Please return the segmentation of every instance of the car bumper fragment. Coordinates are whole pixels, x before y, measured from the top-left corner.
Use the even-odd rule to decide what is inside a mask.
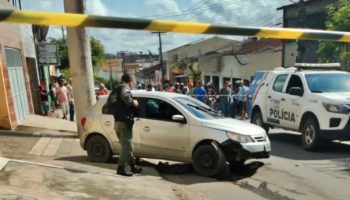
[[[230,161],[238,161],[250,159],[267,158],[269,158],[271,150],[270,142],[269,141],[256,143],[249,143],[245,144],[236,142],[231,140],[227,140],[221,144],[227,160]]]

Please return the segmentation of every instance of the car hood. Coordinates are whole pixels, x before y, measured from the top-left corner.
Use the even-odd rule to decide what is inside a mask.
[[[250,123],[248,122],[238,120],[230,118],[222,118],[224,119],[219,119],[203,120],[202,125],[202,126],[215,129],[234,132],[243,135],[252,135],[250,136],[266,134],[265,130],[258,126]]]
[[[350,104],[350,92],[341,92],[337,93],[319,93],[314,95],[320,97],[323,101],[327,103],[342,104]]]

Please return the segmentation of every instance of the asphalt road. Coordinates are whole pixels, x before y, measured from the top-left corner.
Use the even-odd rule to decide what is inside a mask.
[[[343,200],[350,199],[350,147],[349,143],[334,142],[326,146],[321,152],[308,152],[302,149],[301,145],[300,136],[292,132],[277,129],[271,131],[269,136],[272,143],[272,155],[269,159],[249,161],[244,167],[232,169],[231,174],[220,179],[201,177],[194,173],[191,166],[173,162],[158,164],[159,160],[152,160],[144,159],[141,163],[144,169],[142,175],[136,177],[138,183],[147,183],[149,187],[139,187],[140,191],[155,188],[154,193],[159,195],[143,197],[137,195],[132,198],[160,199],[162,197],[166,199],[265,199],[275,200],[308,199],[336,199]],[[0,156],[23,160],[27,160],[35,162],[68,167],[73,170],[49,169],[44,166],[33,167],[33,165],[27,166],[29,169],[22,169],[12,164],[0,173],[0,189],[5,187],[10,190],[9,183],[19,185],[23,184],[16,179],[20,171],[32,170],[37,173],[48,170],[45,174],[52,179],[46,178],[50,184],[56,184],[49,189],[61,191],[60,195],[70,195],[79,194],[75,199],[87,199],[91,198],[104,199],[113,198],[113,192],[118,192],[118,186],[113,190],[106,190],[107,184],[113,184],[118,185],[118,181],[114,183],[115,176],[98,176],[97,173],[110,174],[115,173],[116,158],[111,163],[101,164],[92,163],[87,160],[86,153],[81,150],[77,140],[70,138],[51,138],[7,136],[1,135],[0,140]],[[25,190],[39,189],[40,185],[27,184]],[[77,173],[76,169],[91,172],[88,176]],[[68,193],[62,193],[62,190],[73,187],[77,189]],[[15,181],[10,182],[7,178],[12,176]],[[60,178],[52,183],[58,173]],[[116,176],[119,181],[126,178]],[[166,189],[157,190],[160,185]],[[64,183],[72,183],[67,185],[62,189]],[[169,191],[176,193],[170,195]],[[41,147],[47,143],[45,148]]]

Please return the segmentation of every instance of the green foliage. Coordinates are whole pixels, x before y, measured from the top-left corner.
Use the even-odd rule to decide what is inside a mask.
[[[90,40],[91,51],[92,63],[94,72],[98,71],[100,67],[104,60],[105,50],[103,44],[98,40],[93,37],[91,37]]]
[[[349,32],[350,30],[350,0],[339,0],[339,7],[337,8],[332,5],[327,7],[327,11],[328,17],[326,22],[326,26],[328,30],[340,31],[344,31]],[[350,63],[350,45],[347,43],[333,42],[325,41],[321,41],[318,51],[319,59],[322,62],[335,62],[339,59],[346,65]]]
[[[112,79],[112,84],[112,88],[110,87],[110,81],[109,79],[105,79],[96,75],[94,75],[94,80],[99,83],[103,83],[107,88],[107,89],[112,90],[112,89],[113,88],[119,84],[119,80],[115,79]]]
[[[62,38],[57,39],[55,38],[50,38],[50,42],[57,43],[58,45],[60,59],[61,65],[58,67],[61,69],[68,69],[69,67],[69,66],[68,49],[66,43],[66,41]]]
[[[62,74],[65,80],[68,80],[70,77],[70,70],[68,69],[64,69]]]
[[[90,41],[91,53],[93,69],[94,72],[97,72],[104,60],[105,49],[104,48],[103,44],[98,40],[91,36]],[[54,42],[58,44],[61,63],[61,66],[58,67],[61,69],[69,69],[69,63],[68,50],[66,42],[66,40],[62,38],[57,39],[53,38],[50,38],[50,42]]]

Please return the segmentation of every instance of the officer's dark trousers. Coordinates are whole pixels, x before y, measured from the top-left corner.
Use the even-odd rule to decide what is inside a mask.
[[[69,109],[70,115],[69,113],[70,119],[70,121],[74,121],[75,107],[74,103],[72,102],[73,101],[69,102]]]
[[[118,166],[123,166],[124,168],[127,164],[130,166],[134,166],[135,164],[135,160],[133,154],[132,135],[132,129],[127,128],[126,124],[123,122],[115,122],[115,129],[121,146],[121,150],[119,154]]]

